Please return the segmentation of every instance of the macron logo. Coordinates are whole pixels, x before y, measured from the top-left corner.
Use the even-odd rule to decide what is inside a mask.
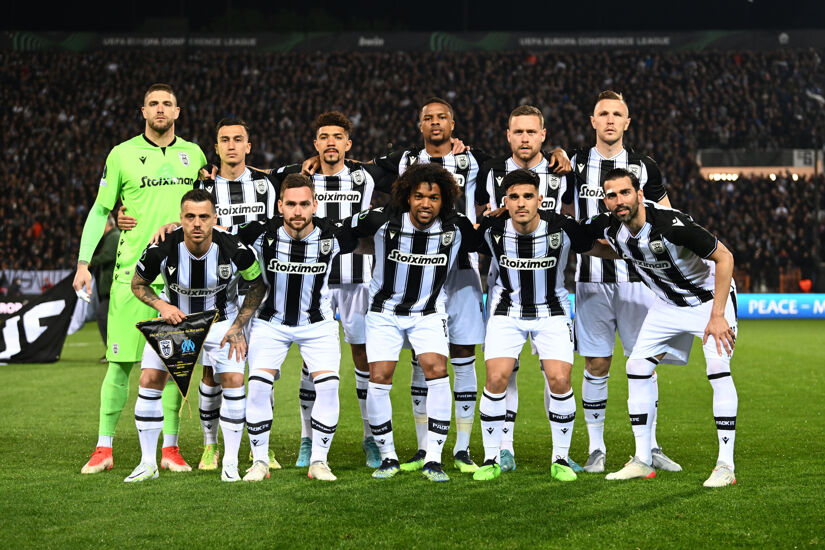
[[[170,275],[174,274],[174,273],[176,269],[174,266],[168,266],[167,269]]]
[[[680,226],[684,227],[684,224],[677,218],[673,220],[673,224],[671,224],[675,227]]]

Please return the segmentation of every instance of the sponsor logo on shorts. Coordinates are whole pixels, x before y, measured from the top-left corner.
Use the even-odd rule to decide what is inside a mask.
[[[595,199],[604,199],[604,189],[600,186],[596,186],[587,184],[580,187],[579,192],[580,197]]]
[[[272,258],[267,265],[267,270],[277,273],[284,273],[305,275],[309,275],[325,273],[327,270],[327,263],[311,263],[289,262],[282,262],[275,258]]]
[[[218,217],[225,216],[248,215],[260,215],[265,214],[266,210],[265,205],[259,201],[254,203],[241,203],[228,205],[222,204],[217,205],[216,209]]]
[[[448,262],[447,254],[418,254],[401,252],[400,250],[395,249],[389,254],[388,259],[394,262],[420,266],[445,266]]]
[[[181,286],[176,283],[171,283],[169,286],[170,290],[183,296],[192,297],[205,297],[214,296],[226,288],[225,284],[220,285],[212,288],[186,288]]]
[[[317,192],[315,197],[318,202],[342,203],[347,202],[360,202],[362,197],[361,193],[358,191],[326,191],[322,192]]]
[[[502,268],[506,268],[518,270],[537,270],[550,269],[556,266],[557,260],[555,257],[534,258],[513,258],[503,255],[499,259],[499,264]]]

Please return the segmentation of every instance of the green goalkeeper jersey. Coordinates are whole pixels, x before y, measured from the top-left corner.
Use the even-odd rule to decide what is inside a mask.
[[[131,281],[137,261],[153,235],[160,226],[172,222],[179,221],[180,201],[183,195],[192,188],[198,176],[199,169],[206,164],[206,158],[198,145],[176,137],[169,146],[161,147],[154,144],[141,134],[114,147],[108,156],[95,202],[109,210],[113,209],[119,197],[126,208],[127,215],[137,218],[138,224],[134,229],[122,232],[119,241],[114,276],[114,282],[127,283]]]

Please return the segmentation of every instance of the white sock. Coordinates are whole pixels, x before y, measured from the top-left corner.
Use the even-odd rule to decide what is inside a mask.
[[[479,405],[480,420],[482,429],[482,436],[485,455],[485,462],[492,460],[498,462],[501,443],[502,429],[504,425],[506,410],[505,393],[496,394],[484,389],[482,395]]]
[[[370,381],[368,386],[367,407],[370,419],[370,425],[373,436],[381,454],[382,460],[386,458],[398,460],[394,445],[392,426],[392,407],[390,397],[391,384],[378,384]]]
[[[647,359],[628,359],[626,366],[628,381],[628,411],[636,445],[635,456],[648,465],[652,464],[651,447],[651,426],[655,409],[655,385],[652,379],[652,375],[657,363],[652,357]]]
[[[550,419],[550,423],[552,436],[552,462],[560,458],[567,462],[571,443],[574,425],[576,409],[576,405],[572,389],[564,394],[559,394],[551,393],[551,400],[548,415]]]
[[[428,444],[426,450],[425,463],[432,462],[441,463],[442,451],[449,432],[452,404],[449,376],[446,375],[440,378],[430,379],[426,381],[428,389],[427,411],[428,423]]]
[[[453,451],[453,456],[459,452],[468,450],[471,436],[475,413],[477,397],[477,381],[475,367],[475,357],[467,357],[465,358],[455,358],[451,359],[454,372],[454,392],[455,408],[456,440]]]
[[[199,411],[202,430],[204,438],[204,445],[217,444],[219,422],[219,418],[221,402],[221,386],[208,387],[202,380],[199,385]]]
[[[608,389],[608,383],[609,375],[599,377],[589,373],[585,369],[582,384],[582,403],[589,440],[589,455],[597,450],[601,450],[606,453],[606,446],[604,440],[604,426]]]
[[[304,366],[301,373],[299,395],[301,422],[301,438],[311,438],[312,434],[311,421],[311,415],[313,406],[316,398],[316,394],[313,381],[307,369]]]
[[[238,465],[238,455],[244,427],[246,407],[245,387],[239,388],[223,388],[223,399],[220,411],[220,425],[224,443],[224,454],[222,462],[225,465]]]
[[[161,400],[162,390],[140,387],[135,406],[135,421],[139,436],[141,451],[141,463],[157,467],[157,450],[158,438],[162,430],[164,414]]]
[[[99,435],[96,447],[113,447],[113,436]]]
[[[316,400],[312,414],[312,448],[310,462],[327,462],[330,445],[336,430],[339,418],[339,386],[340,380],[337,373],[319,374],[314,380],[316,395]]]
[[[369,372],[360,371],[356,367],[355,372],[355,379],[356,391],[362,422],[364,440],[372,436],[369,426],[369,418],[367,408],[367,392],[369,381]]]
[[[427,385],[423,371],[416,358],[411,361],[411,394],[413,414],[415,425],[418,450],[426,450],[428,438],[427,425]]]
[[[734,468],[734,452],[736,420],[738,405],[738,395],[730,373],[729,362],[716,359],[707,359],[707,375],[713,389],[713,413],[717,428],[717,433],[719,444],[718,460]]]
[[[519,361],[517,360],[508,382],[505,401],[506,405],[506,414],[504,426],[502,429],[501,446],[501,450],[509,450],[514,456],[514,430],[518,407],[518,394],[517,375],[519,367]]]
[[[268,454],[269,442],[273,417],[273,411],[271,399],[274,377],[270,374],[261,370],[255,370],[250,373],[248,384],[248,395],[246,405],[246,425],[254,461],[269,462]]]
[[[655,405],[651,427],[651,449],[661,448],[660,447],[657,441],[656,435],[658,412],[658,398],[659,394],[658,389],[658,376],[655,370],[652,375],[652,380],[654,385],[655,397],[654,401]]]

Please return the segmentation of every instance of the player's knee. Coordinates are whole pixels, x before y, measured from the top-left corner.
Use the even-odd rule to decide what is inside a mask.
[[[148,368],[141,370],[141,375],[139,381],[139,386],[152,389],[163,390],[166,382],[166,372],[155,369]]]
[[[219,375],[220,385],[224,388],[241,388],[244,384],[244,373],[227,372],[229,373],[223,373]]]
[[[460,358],[475,357],[475,345],[470,345],[450,344],[450,358]]]
[[[652,376],[657,364],[647,359],[631,359],[626,362],[626,370],[628,377],[633,376],[637,377],[641,376],[648,377]]]
[[[203,373],[202,380],[206,386],[214,387],[218,385],[215,379],[214,374],[213,367],[204,365],[203,368]]]
[[[611,367],[612,356],[607,357],[585,357],[585,371],[594,376],[601,377],[605,376],[609,373],[610,365]]]

